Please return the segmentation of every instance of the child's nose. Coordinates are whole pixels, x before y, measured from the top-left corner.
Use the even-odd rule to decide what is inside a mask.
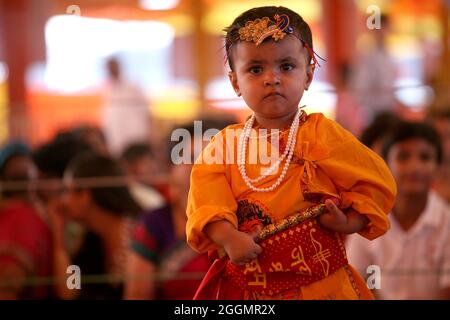
[[[267,86],[277,86],[281,84],[279,76],[276,72],[269,72],[271,71],[267,72],[264,78],[264,85]]]

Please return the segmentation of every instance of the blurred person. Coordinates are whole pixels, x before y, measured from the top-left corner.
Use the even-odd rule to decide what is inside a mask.
[[[395,127],[383,146],[382,153],[390,168],[398,186],[398,191],[395,205],[391,212],[391,230],[383,237],[374,240],[370,242],[358,236],[350,236],[347,246],[348,259],[363,274],[367,274],[367,267],[371,265],[379,266],[381,271],[381,288],[375,292],[380,299],[450,299],[450,222],[450,208],[442,198],[431,189],[433,179],[442,160],[442,148],[438,134],[431,126],[422,123],[400,122]]]
[[[109,155],[108,144],[105,136],[101,129],[95,126],[87,125],[82,125],[72,129],[70,132],[77,138],[91,147],[96,153],[107,156]]]
[[[373,120],[369,125],[361,134],[360,139],[361,142],[381,156],[382,149],[385,139],[389,136],[391,128],[397,124],[400,120],[396,115],[390,112],[382,112],[377,114]]]
[[[121,299],[123,294],[123,279],[127,262],[127,251],[130,233],[134,218],[142,209],[132,197],[126,185],[126,178],[124,172],[118,163],[111,158],[96,154],[92,152],[87,152],[76,157],[69,165],[64,174],[65,191],[61,203],[64,207],[64,211],[57,208],[51,211],[54,221],[60,220],[54,227],[55,255],[54,266],[57,276],[64,276],[67,266],[73,264],[79,266],[81,271],[81,281],[83,282],[86,276],[98,276],[96,281],[82,284],[81,290],[69,290],[64,282],[59,284],[56,289],[57,297],[64,299]],[[84,237],[84,241],[80,249],[71,257],[66,249],[63,236],[64,224],[67,220],[75,220],[88,230]],[[117,179],[118,186],[106,186],[101,184],[108,182],[101,178]]]
[[[38,170],[38,179],[46,181],[44,185],[37,189],[37,193],[39,198],[45,206],[51,201],[57,200],[62,191],[62,180],[64,172],[71,160],[81,153],[92,150],[91,146],[80,139],[75,135],[66,131],[58,134],[50,141],[41,145],[35,149],[32,156]]]
[[[145,96],[138,87],[129,83],[123,78],[120,63],[115,57],[108,59],[106,66],[109,78],[109,82],[104,95],[104,101],[101,118],[103,131],[105,132],[106,137],[111,153],[116,156],[120,154],[125,146],[132,142],[145,140],[146,141],[150,139],[150,125],[151,117],[148,109],[149,104]]]
[[[373,48],[367,50],[358,57],[351,80],[351,86],[355,91],[355,95],[358,101],[364,109],[367,118],[365,119],[364,124],[372,121],[375,114],[384,111],[392,111],[396,103],[394,92],[394,88],[397,72],[396,67],[386,48],[386,40],[390,30],[390,22],[389,17],[385,15],[381,15],[381,24],[380,29],[369,30],[370,34],[373,35],[374,43]]]
[[[123,165],[127,174],[131,179],[130,190],[133,196],[140,204],[144,209],[148,210],[157,208],[163,206],[165,201],[162,195],[154,187],[155,183],[157,182],[158,166],[154,157],[152,149],[148,143],[143,142],[141,143],[134,143],[127,146],[120,157],[121,162]]]
[[[441,108],[433,108],[430,112],[430,117],[431,123],[440,135],[442,143],[443,149],[443,156],[441,165],[439,166],[438,173],[436,176],[433,187],[435,191],[449,203],[450,203],[450,103]]]
[[[191,163],[174,164],[177,159],[171,159],[170,174],[170,200],[163,208],[146,212],[141,218],[134,231],[127,274],[131,279],[127,282],[124,299],[170,299],[174,300],[185,299],[192,299],[201,281],[202,277],[210,267],[211,262],[206,254],[198,254],[186,244],[186,210],[192,164],[198,155],[195,146],[205,147],[208,142],[203,136],[195,136],[196,132],[195,125],[188,125],[177,129],[186,130],[191,138],[183,142],[183,149],[190,148]],[[209,129],[217,129],[217,132],[233,122],[226,118],[220,119],[205,116],[201,123],[202,129],[197,131],[203,133]],[[153,278],[160,273],[171,275],[167,278]],[[189,278],[177,279],[181,272],[189,275],[182,275]],[[171,143],[169,149],[173,150],[175,144]],[[185,146],[184,143],[191,143]]]
[[[33,153],[33,159],[38,169],[39,185],[37,192],[38,204],[41,210],[46,213],[50,220],[50,225],[54,230],[53,226],[59,222],[51,219],[55,216],[47,213],[57,208],[64,211],[64,207],[61,203],[63,188],[62,178],[65,170],[70,162],[78,155],[87,151],[93,151],[91,146],[82,141],[77,136],[70,132],[65,131],[59,133],[50,141],[38,147]],[[64,237],[70,254],[74,254],[80,248],[85,231],[83,227],[74,221],[65,224]]]
[[[23,143],[9,143],[0,150],[0,188],[1,192],[0,205],[0,299],[42,299],[51,297],[51,291],[48,286],[29,283],[30,278],[37,277],[51,277],[51,257],[52,253],[51,240],[51,235],[46,216],[36,206],[34,194],[28,185],[36,179],[36,167],[32,160],[30,149]],[[13,187],[12,183],[18,183],[17,188],[7,189]]]

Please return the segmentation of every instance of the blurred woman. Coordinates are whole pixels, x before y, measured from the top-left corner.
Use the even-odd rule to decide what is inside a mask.
[[[34,194],[29,187],[31,182],[36,178],[36,168],[31,158],[30,152],[27,146],[21,143],[9,143],[0,150],[0,187],[2,187],[0,198],[0,299],[43,299],[49,297],[50,291],[48,287],[41,285],[32,285],[26,282],[34,277],[47,277],[51,275],[51,236],[46,217],[37,209]]]
[[[136,215],[141,209],[132,197],[126,185],[125,176],[119,164],[111,158],[91,153],[85,153],[74,159],[66,170],[64,177],[64,184],[66,189],[59,203],[50,209],[54,223],[54,242],[55,254],[54,265],[56,276],[67,277],[66,268],[73,263],[80,268],[82,285],[80,290],[69,290],[65,282],[61,282],[56,288],[57,296],[64,299],[120,299],[122,295],[122,279],[125,273],[126,257],[129,238],[129,231],[132,227],[133,223],[132,217]],[[88,230],[80,250],[71,258],[67,252],[64,241],[63,232],[64,220],[76,220]],[[88,280],[85,276],[93,276],[88,283],[82,283]]]

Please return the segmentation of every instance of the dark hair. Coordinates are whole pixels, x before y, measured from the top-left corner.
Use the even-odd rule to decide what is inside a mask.
[[[12,142],[3,146],[0,150],[0,178],[7,178],[5,170],[8,163],[16,157],[22,156],[27,157],[31,156],[30,150],[26,144],[19,142]]]
[[[381,26],[382,28],[386,26],[390,26],[388,25],[392,22],[391,21],[390,17],[387,14],[383,13],[380,16],[380,20]]]
[[[97,186],[85,187],[81,185],[77,187],[77,183],[74,184],[77,189],[87,189],[91,192],[94,202],[100,207],[116,215],[138,214],[142,209],[132,196],[127,186],[123,185],[115,186]],[[87,152],[76,157],[69,165],[67,170],[72,173],[74,180],[82,178],[93,178],[112,177],[123,178],[125,183],[125,174],[120,165],[112,158],[96,154],[92,152]]]
[[[360,140],[363,144],[370,148],[372,148],[374,144],[377,140],[382,139],[389,135],[391,128],[394,127],[397,123],[401,121],[397,116],[390,112],[382,112],[377,114],[371,124],[363,131],[361,135]]]
[[[6,198],[19,197],[26,197],[28,192],[27,188],[19,190],[9,190],[1,187],[2,182],[6,183],[13,182],[20,182],[25,183],[30,181],[31,179],[27,171],[14,172],[10,172],[8,169],[9,164],[23,157],[26,158],[31,159],[31,152],[27,145],[23,143],[19,142],[10,142],[2,147],[0,150],[0,197]]]
[[[313,50],[312,32],[309,26],[299,14],[285,7],[279,6],[264,6],[262,7],[257,7],[246,11],[237,17],[232,24],[224,29],[226,33],[225,38],[225,47],[228,59],[229,66],[233,71],[233,63],[230,51],[230,47],[238,41],[239,41],[239,28],[244,27],[247,22],[260,18],[267,17],[271,19],[277,14],[286,14],[289,18],[290,22],[290,26],[294,29],[294,33],[299,37],[304,40],[309,47]]]
[[[446,104],[440,105],[434,105],[428,109],[428,117],[432,119],[443,118],[450,119],[450,103]]]
[[[106,145],[107,140],[105,135],[101,128],[95,126],[87,125],[81,125],[79,126],[74,128],[69,132],[71,133],[77,138],[82,141],[84,141],[85,137],[90,134],[92,133],[96,134]]]
[[[62,178],[65,170],[72,159],[73,159],[79,154],[91,150],[90,146],[80,140],[74,135],[68,132],[61,132],[51,141],[41,146],[33,152],[33,160],[40,171],[48,175]]]
[[[435,129],[431,126],[425,123],[410,122],[406,121],[401,121],[395,125],[392,129],[383,146],[382,151],[383,158],[386,160],[389,152],[393,145],[407,140],[416,138],[425,140],[435,148],[437,157],[437,162],[441,164],[442,158],[442,146],[440,138],[438,134]]]
[[[153,152],[149,144],[145,143],[135,143],[128,145],[122,153],[120,159],[126,162],[130,163],[135,161],[145,156],[153,157]]]

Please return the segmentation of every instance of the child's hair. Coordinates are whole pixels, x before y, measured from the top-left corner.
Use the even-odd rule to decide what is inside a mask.
[[[399,122],[401,121],[396,115],[390,112],[381,112],[376,115],[374,119],[366,129],[362,133],[360,137],[360,141],[365,145],[371,149],[378,140],[384,140],[390,134],[390,130]]]
[[[429,120],[438,119],[450,119],[450,103],[447,103],[449,104],[439,105],[433,105],[428,111],[428,118]]]
[[[155,157],[154,156],[153,150],[149,144],[144,142],[136,142],[129,145],[128,145],[122,153],[120,159],[125,162],[128,163],[132,163],[142,158],[147,156],[151,158]]]
[[[277,14],[284,14],[289,17],[290,25],[294,30],[294,34],[301,39],[313,50],[313,46],[312,33],[309,26],[299,14],[287,8],[280,6],[265,6],[261,7],[253,8],[244,12],[235,19],[231,25],[224,29],[226,33],[225,40],[225,47],[229,65],[232,71],[233,69],[233,63],[230,51],[230,47],[239,41],[239,29],[244,26],[248,21],[252,21],[259,18],[268,17],[273,20],[273,17]],[[311,59],[314,57],[308,57]]]
[[[442,146],[440,138],[438,134],[435,129],[431,126],[425,123],[410,122],[406,121],[401,121],[395,125],[390,133],[390,136],[386,139],[382,149],[382,154],[384,159],[386,160],[389,152],[393,145],[411,139],[422,139],[426,141],[433,146],[436,151],[437,158],[437,162],[440,164],[442,160]]]

